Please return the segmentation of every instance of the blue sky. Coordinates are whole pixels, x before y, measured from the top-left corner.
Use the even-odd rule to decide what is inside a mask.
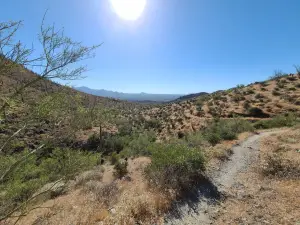
[[[4,3],[0,9],[0,21],[17,20],[24,20],[24,24],[17,37],[29,45],[33,43],[37,51],[39,51],[37,35],[39,31],[42,18],[48,8],[47,22],[52,24],[54,22],[57,28],[64,27],[66,34],[76,41],[82,41],[86,46],[105,42],[96,52],[96,57],[85,62],[89,68],[84,80],[72,82],[73,85],[84,86],[97,89],[103,89],[126,92],[169,93],[178,93],[183,94],[204,91],[209,92],[266,79],[277,69],[287,72],[294,72],[293,64],[300,64],[300,42],[299,38],[300,30],[300,0],[148,0],[144,13],[137,21],[123,21],[112,11],[109,0],[9,0]]]

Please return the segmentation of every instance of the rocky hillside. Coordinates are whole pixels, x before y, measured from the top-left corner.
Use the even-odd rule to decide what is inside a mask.
[[[203,95],[190,100],[167,104],[140,112],[140,115],[148,120],[158,124],[160,135],[165,137],[171,134],[177,134],[181,132],[185,132],[199,130],[204,125],[206,120],[215,117],[230,118],[238,116],[243,118],[256,120],[269,118],[279,114],[283,114],[293,112],[300,113],[300,76],[296,74],[277,76],[269,80],[262,82],[257,82],[246,86],[240,85],[234,88],[224,91],[220,91],[207,95]]]

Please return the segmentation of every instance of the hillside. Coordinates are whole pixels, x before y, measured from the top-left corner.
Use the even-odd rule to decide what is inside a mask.
[[[211,119],[215,117],[225,118],[240,117],[253,120],[268,118],[281,114],[292,112],[300,113],[300,76],[296,74],[283,76],[262,82],[253,83],[247,86],[239,85],[235,88],[224,91],[220,91],[194,98],[189,100],[165,104],[160,107],[156,107],[140,112],[141,116],[150,120],[155,120],[160,126],[160,136],[165,137],[182,132],[196,131],[206,124],[206,119]]]
[[[163,224],[162,220],[177,221],[176,217],[172,215],[173,206],[182,207],[178,202],[185,202],[191,190],[202,191],[202,183],[208,186],[215,200],[222,201],[230,208],[234,207],[231,203],[221,199],[220,192],[226,196],[231,193],[220,186],[212,186],[215,179],[234,187],[234,183],[228,183],[228,177],[232,180],[239,174],[244,162],[253,158],[249,151],[249,146],[258,153],[257,143],[261,136],[253,137],[239,147],[232,148],[261,128],[288,127],[297,125],[299,121],[296,115],[276,117],[290,112],[299,113],[300,79],[299,75],[291,75],[245,86],[240,85],[233,89],[197,96],[188,100],[154,105],[141,104],[90,95],[54,83],[49,80],[40,81],[23,92],[21,96],[11,100],[9,110],[0,122],[0,142],[1,150],[0,159],[2,179],[0,187],[4,190],[0,196],[0,221],[9,224],[15,224],[15,218],[20,218],[19,224],[53,224],[63,223],[104,224],[134,224],[138,221],[144,224]],[[5,101],[5,96],[14,91],[11,87],[29,82],[38,76],[32,72],[24,69],[11,76],[2,76],[1,96]],[[205,217],[212,215],[207,221],[230,220],[222,210],[219,215],[213,215],[214,211],[206,212],[199,201],[199,213]],[[280,165],[279,169],[290,170],[287,165],[293,165],[295,177],[299,177],[299,163],[295,159],[292,164],[275,161],[273,166]],[[179,224],[190,221],[190,205],[184,208]],[[5,177],[11,164],[23,158],[27,159]],[[215,177],[210,174],[217,171],[222,171]],[[252,207],[251,201],[246,201],[247,207]],[[282,197],[283,204],[291,205]],[[272,213],[276,213],[278,209],[272,208]],[[258,196],[266,197],[261,191]],[[272,166],[268,173],[274,173]],[[248,218],[254,220],[255,216]]]
[[[74,89],[81,91],[85,93],[90,94],[97,96],[113,98],[127,101],[138,102],[166,102],[174,100],[180,97],[182,95],[176,94],[158,94],[138,93],[126,93],[110,91],[102,89],[101,90],[91,89],[87,87],[81,86],[83,87],[74,87]]]

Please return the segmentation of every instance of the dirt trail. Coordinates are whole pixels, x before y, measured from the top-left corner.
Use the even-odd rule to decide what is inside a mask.
[[[224,195],[232,194],[230,192],[230,188],[240,184],[236,179],[238,174],[245,171],[250,167],[252,163],[256,161],[259,155],[259,146],[261,138],[268,136],[275,133],[283,132],[283,130],[279,131],[271,131],[252,136],[240,144],[232,148],[233,154],[229,161],[225,162],[219,170],[208,175],[208,179],[204,181],[200,187],[193,191],[181,202],[177,202],[174,206],[172,212],[167,217],[166,224],[175,225],[197,225],[213,224],[214,218],[218,212],[220,207],[218,203]]]

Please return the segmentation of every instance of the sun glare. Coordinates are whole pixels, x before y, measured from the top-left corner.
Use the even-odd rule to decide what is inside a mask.
[[[125,20],[136,20],[140,17],[144,10],[146,5],[146,0],[110,0],[112,6],[114,10],[118,16]]]

